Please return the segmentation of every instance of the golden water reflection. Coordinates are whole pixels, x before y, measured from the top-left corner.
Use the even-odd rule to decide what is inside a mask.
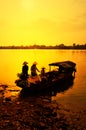
[[[60,97],[65,98],[71,98],[71,94],[77,95],[77,94],[79,95],[80,93],[85,95],[84,92],[86,92],[86,86],[85,88],[86,80],[86,66],[85,62],[86,56],[86,51],[84,50],[80,51],[82,50],[40,50],[36,49],[26,50],[21,50],[23,49],[18,50],[14,49],[16,50],[0,50],[0,83],[3,84],[7,84],[9,86],[13,89],[15,85],[15,81],[17,78],[17,73],[20,73],[22,68],[22,63],[25,61],[27,61],[29,66],[29,74],[31,73],[30,70],[30,68],[33,62],[36,61],[38,63],[37,66],[39,69],[40,71],[43,66],[46,68],[46,72],[47,70],[48,72],[49,68],[48,64],[54,62],[61,61],[70,60],[74,61],[77,65],[77,71],[76,76],[74,80],[74,83],[72,89],[70,89],[63,94],[63,92],[60,96],[58,93],[56,97],[60,99]],[[15,93],[17,94],[17,92],[10,91],[9,90],[9,94],[7,93],[8,97],[10,94],[10,92],[11,92],[14,97]],[[72,97],[73,99],[73,96]]]

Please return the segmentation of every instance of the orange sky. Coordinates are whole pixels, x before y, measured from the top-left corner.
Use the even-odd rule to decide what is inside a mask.
[[[86,43],[86,35],[85,37],[86,31],[86,0],[0,0],[0,45],[30,45],[37,44],[42,45],[40,44],[51,45],[56,45],[63,43],[66,45],[71,45],[74,43],[82,44]]]

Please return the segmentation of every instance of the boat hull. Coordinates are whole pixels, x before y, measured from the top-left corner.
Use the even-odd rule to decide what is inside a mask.
[[[70,76],[68,80],[68,78],[63,79],[65,78],[61,79],[59,79],[51,81],[46,81],[44,78],[43,80],[39,82],[39,81],[35,83],[28,83],[28,80],[22,80],[24,81],[20,80],[17,80],[15,81],[16,85],[20,87],[24,90],[26,90],[30,92],[37,92],[48,91],[49,89],[49,91],[54,89],[58,89],[58,91],[62,90],[64,85],[67,84],[65,85],[70,85],[68,84],[73,83],[74,77],[72,76]]]

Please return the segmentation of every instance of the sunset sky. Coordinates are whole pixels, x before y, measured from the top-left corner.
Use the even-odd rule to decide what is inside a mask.
[[[0,46],[7,45],[31,45],[35,44],[40,45],[44,44],[47,45],[57,45],[63,43],[66,45],[72,45],[73,43],[82,44],[86,43],[86,0],[0,0]]]

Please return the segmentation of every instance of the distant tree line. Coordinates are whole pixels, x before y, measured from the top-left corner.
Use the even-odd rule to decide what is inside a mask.
[[[34,44],[36,45],[25,46],[21,45],[22,46],[14,46],[16,45],[8,46],[0,46],[0,49],[86,49],[86,43],[82,45],[80,45],[75,43],[74,42],[72,46],[67,46],[62,43],[62,44],[57,45],[53,46],[39,45]]]

